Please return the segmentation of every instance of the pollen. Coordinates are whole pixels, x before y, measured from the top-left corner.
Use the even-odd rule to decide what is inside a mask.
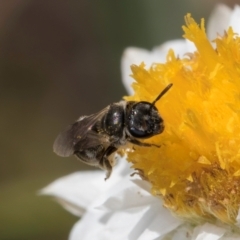
[[[146,142],[159,146],[145,147],[134,146],[134,150],[126,152],[128,159],[132,164],[133,168],[138,170],[144,178],[152,184],[152,194],[162,198],[165,206],[178,216],[191,221],[212,220],[219,220],[225,223],[234,224],[239,211],[240,201],[240,37],[233,32],[232,28],[227,29],[223,36],[216,36],[213,45],[206,36],[203,19],[199,26],[189,14],[185,18],[186,24],[183,28],[185,38],[193,42],[196,48],[195,52],[188,53],[181,59],[170,49],[163,64],[155,63],[147,70],[143,62],[140,66],[132,65],[132,76],[135,80],[132,86],[135,92],[133,96],[125,97],[129,101],[145,101],[152,102],[167,85],[172,83],[173,87],[155,104],[164,122],[165,127],[163,133],[146,140]]]

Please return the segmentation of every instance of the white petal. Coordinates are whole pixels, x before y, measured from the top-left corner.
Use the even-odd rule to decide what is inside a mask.
[[[71,232],[70,236],[70,240],[90,240],[88,239],[95,240],[115,240],[130,239],[135,240],[138,238],[130,238],[129,236],[130,234],[134,235],[139,231],[133,232],[133,231],[138,223],[140,219],[144,219],[144,214],[150,209],[149,204],[145,207],[131,208],[126,210],[116,211],[107,212],[103,210],[94,209],[88,210],[81,220],[75,225]],[[139,230],[142,231],[142,229]]]
[[[217,240],[221,238],[225,233],[227,230],[221,227],[218,227],[214,225],[209,223],[204,223],[206,224],[196,227],[194,230],[192,239],[197,240]]]
[[[69,236],[69,240],[101,240],[101,237],[100,239],[99,234],[104,228],[104,222],[101,222],[101,218],[103,217],[105,213],[101,211],[92,209],[91,209],[86,212],[86,213],[82,218],[82,219],[77,222],[73,227],[71,231]],[[113,240],[111,239],[102,239],[105,240]]]
[[[171,238],[169,239],[174,240],[191,240],[192,238],[193,226],[187,223],[186,223],[182,225],[178,228],[171,234]]]
[[[167,54],[171,48],[174,51],[175,55],[181,58],[185,56],[183,55],[188,52],[194,51],[196,49],[193,43],[184,39],[178,39],[174,40],[168,41],[159,46],[154,48],[153,50],[153,54],[162,56],[160,62],[165,62]]]
[[[114,192],[111,192],[112,196],[109,195],[107,200],[98,209],[106,210],[111,213],[111,218],[110,218],[106,227],[108,235],[107,239],[115,234],[118,236],[116,239],[133,239],[131,240],[140,239],[153,239],[160,236],[163,236],[169,232],[177,228],[182,222],[171,215],[167,209],[163,208],[161,200],[157,198],[152,196],[149,192],[132,183],[127,178],[127,182],[123,181],[115,186]],[[139,183],[141,180],[134,180],[134,182]]]
[[[223,4],[218,4],[214,9],[209,18],[207,25],[207,34],[209,39],[212,40],[216,39],[217,35],[218,34],[223,35],[225,30],[228,28],[231,15],[232,12],[230,8]]]
[[[236,218],[236,224],[235,225],[239,227],[240,227],[240,210],[239,208],[238,214]]]
[[[134,80],[130,75],[132,74],[130,66],[133,64],[140,65],[143,61],[145,64],[147,69],[154,63],[162,63],[166,61],[166,57],[169,50],[173,49],[177,56],[178,56],[182,57],[187,51],[192,44],[187,44],[186,40],[182,40],[178,39],[180,40],[173,40],[165,43],[157,47],[156,47],[151,51],[146,50],[144,49],[133,47],[128,47],[124,52],[122,56],[121,63],[121,68],[123,83],[126,89],[129,94],[133,94],[133,91],[131,87],[132,83]]]
[[[159,239],[163,237],[167,234],[174,230],[178,227],[183,223],[182,221],[172,216],[169,210],[165,209],[164,207],[159,205],[159,203],[155,203],[156,206],[152,205],[151,204],[152,210],[152,217],[147,220],[145,216],[145,229],[143,225],[142,228],[144,230],[138,240]]]
[[[93,171],[87,171],[77,172],[61,178],[56,180],[40,191],[40,194],[49,195],[54,197],[66,210],[70,211],[73,215],[81,216],[86,209],[94,202],[102,195],[110,188],[122,179],[124,175],[129,174],[130,170],[129,163],[123,158],[119,160],[119,164],[113,168],[113,172],[111,178],[106,181],[104,179],[105,175],[104,171],[97,170]]]
[[[139,231],[143,231],[141,227],[146,227],[146,225],[140,226],[139,225],[140,220],[141,222],[141,218],[144,222],[145,216],[149,210],[150,206],[143,208],[142,207],[138,208],[134,208],[123,211],[114,212],[108,222],[105,229],[104,228],[104,232],[103,236],[105,236],[107,240],[108,239],[113,239],[120,240],[125,239],[134,240],[138,239],[139,233]]]
[[[132,179],[130,180],[140,188],[144,190],[150,194],[151,194],[151,184],[149,182],[145,181],[144,181],[141,179]]]
[[[154,197],[153,197],[148,193],[144,190],[141,189],[132,183],[131,183],[128,178],[127,181],[120,181],[118,185],[114,186],[114,189],[110,190],[106,194],[106,201],[101,204],[98,208],[98,209],[116,211],[125,210],[127,209],[141,207],[147,205],[153,201],[156,201]]]
[[[232,27],[235,33],[238,33],[240,36],[240,23],[239,25],[240,21],[240,6],[236,5],[233,11],[230,19],[229,26],[233,26]]]
[[[56,180],[40,191],[40,194],[49,195],[55,197],[58,202],[63,205],[63,207],[75,215],[80,216],[82,215],[84,211],[91,203],[100,193],[106,186],[106,182],[104,180],[104,171],[86,171],[84,172],[77,172],[66,176]]]
[[[130,47],[126,49],[125,50],[122,56],[121,64],[121,68],[123,83],[126,89],[129,94],[133,94],[133,91],[131,87],[133,81],[134,81],[132,77],[129,76],[132,74],[130,66],[133,64],[139,65],[140,64],[143,62],[149,67],[153,62],[159,61],[159,57],[155,55],[153,55],[150,51],[143,49],[134,47]]]
[[[101,239],[107,240],[113,239],[117,240],[126,239],[132,240],[141,239],[152,239],[156,237],[163,236],[179,226],[182,222],[171,215],[166,209],[162,207],[162,202],[157,198],[150,195],[150,193],[139,187],[134,183],[125,178],[113,187],[108,190],[105,194],[106,201],[96,209],[89,210],[79,223],[75,225],[71,233],[71,240],[82,239],[100,240]],[[95,226],[92,231],[90,226]],[[101,202],[96,200],[98,203]]]

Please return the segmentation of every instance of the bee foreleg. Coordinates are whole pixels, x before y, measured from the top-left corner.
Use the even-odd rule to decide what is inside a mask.
[[[103,155],[99,164],[100,164],[101,168],[105,169],[107,171],[105,179],[106,181],[110,176],[112,171],[112,167],[113,163],[110,161],[108,157],[114,152],[118,149],[117,148],[113,146],[109,146],[105,151]]]
[[[150,146],[159,147],[157,148],[161,147],[158,145],[147,143],[141,142],[136,139],[130,139],[132,138],[128,139],[127,138],[128,142],[129,142],[136,145],[146,147],[152,147]]]
[[[144,175],[144,171],[140,169],[136,168],[134,172],[131,174],[130,175],[132,178],[135,174],[136,175],[140,176],[142,180],[148,180],[148,178]]]

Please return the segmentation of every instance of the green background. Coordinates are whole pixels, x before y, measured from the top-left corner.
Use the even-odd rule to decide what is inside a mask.
[[[78,219],[64,210],[50,198],[37,196],[37,191],[57,178],[76,171],[87,169],[86,165],[79,163],[74,157],[68,158],[61,158],[52,153],[52,145],[55,138],[62,129],[82,115],[87,115],[97,111],[114,101],[119,101],[126,92],[121,82],[120,61],[121,55],[124,49],[129,46],[135,46],[149,49],[171,39],[181,38],[184,14],[190,12],[198,22],[202,16],[207,20],[214,6],[219,1],[175,0],[123,0],[119,1],[109,0],[50,0],[44,1],[22,0],[0,1],[0,144],[1,148],[0,155],[0,240],[51,240],[55,239],[62,240],[67,239],[70,229]],[[228,5],[232,5],[238,1],[228,1]]]

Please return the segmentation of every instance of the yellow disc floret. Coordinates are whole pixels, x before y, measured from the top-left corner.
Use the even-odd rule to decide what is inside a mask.
[[[169,83],[174,83],[170,91],[160,100],[155,104],[164,120],[165,128],[163,133],[146,141],[162,146],[160,148],[154,147],[142,147],[134,146],[134,152],[128,152],[128,160],[133,163],[133,168],[141,170],[142,174],[152,185],[153,194],[163,197],[164,205],[180,217],[193,220],[210,219],[218,219],[226,223],[234,224],[239,210],[240,200],[240,37],[233,33],[230,27],[222,37],[218,36],[215,41],[215,48],[208,40],[205,32],[203,19],[199,27],[190,15],[186,15],[186,24],[183,28],[185,33],[184,37],[194,43],[197,51],[188,54],[182,59],[177,57],[171,49],[168,53],[166,63],[162,64],[154,63],[150,69],[145,69],[143,62],[140,66],[132,65],[132,76],[136,81],[133,85],[135,92],[134,96],[125,98],[128,100],[152,102],[156,97]]]

